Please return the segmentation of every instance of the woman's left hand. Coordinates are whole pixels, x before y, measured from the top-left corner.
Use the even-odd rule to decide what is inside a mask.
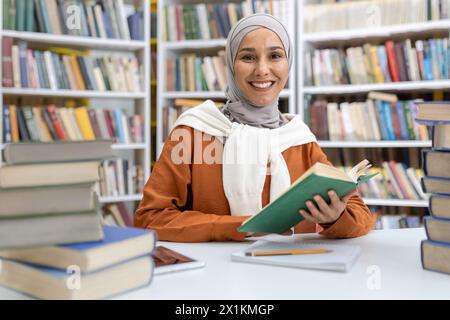
[[[341,215],[345,209],[349,198],[357,193],[356,189],[345,195],[341,200],[333,189],[328,192],[331,202],[330,206],[323,199],[320,195],[314,196],[314,199],[317,205],[317,206],[311,201],[307,201],[306,205],[309,211],[301,209],[299,212],[304,218],[318,224],[331,224],[335,222]]]

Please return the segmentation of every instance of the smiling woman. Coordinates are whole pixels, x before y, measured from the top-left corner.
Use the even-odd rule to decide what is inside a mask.
[[[281,91],[285,86],[289,73],[289,64],[280,38],[273,32],[265,28],[261,28],[248,33],[241,42],[234,64],[234,72],[237,86],[248,101],[258,107],[263,107],[277,100]]]
[[[331,165],[310,130],[296,114],[281,114],[278,108],[279,95],[287,81],[293,57],[292,47],[289,35],[280,21],[268,14],[255,14],[240,20],[229,33],[226,46],[227,77],[228,85],[226,92],[227,102],[220,110],[209,100],[183,113],[175,123],[173,131],[167,140],[144,190],[144,197],[135,215],[135,226],[157,230],[159,240],[186,242],[241,240],[253,235],[239,232],[237,228],[246,220],[274,200],[289,187],[291,183],[317,162]],[[319,232],[325,236],[335,238],[356,237],[366,234],[374,225],[374,218],[359,196],[351,193],[340,199],[331,191],[329,205],[319,196],[314,198],[315,202],[307,204],[309,211],[298,212],[306,218],[295,227],[294,232]]]

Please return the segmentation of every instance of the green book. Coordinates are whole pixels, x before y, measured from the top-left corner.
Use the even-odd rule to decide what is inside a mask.
[[[25,1],[27,0],[16,0],[16,30],[19,31],[25,31],[25,25],[26,3]]]
[[[290,188],[274,201],[266,206],[258,213],[243,223],[237,230],[243,232],[282,233],[288,230],[303,220],[303,216],[299,212],[300,208],[307,210],[306,201],[310,200],[314,202],[313,197],[318,194],[328,203],[330,203],[330,199],[327,192],[330,190],[335,190],[338,196],[341,198],[356,188],[359,183],[365,182],[374,176],[377,173],[367,176],[363,176],[364,170],[370,167],[368,160],[363,160],[347,173],[336,168],[322,163],[316,163],[292,184]]]
[[[4,0],[3,3],[3,29],[9,29],[9,25],[10,25],[9,19],[10,13],[9,14],[10,8],[10,0]]]

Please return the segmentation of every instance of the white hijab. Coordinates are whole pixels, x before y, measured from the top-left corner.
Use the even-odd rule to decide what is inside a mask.
[[[214,102],[207,100],[202,104],[185,112],[179,117],[174,126],[185,125],[220,139],[227,137],[223,152],[222,161],[223,188],[229,204],[231,214],[237,216],[257,214],[262,208],[262,193],[267,173],[267,163],[270,163],[270,172],[271,176],[270,187],[270,203],[274,200],[291,186],[290,174],[286,163],[281,153],[290,147],[316,141],[315,137],[298,115],[286,115],[288,123],[276,129],[260,128],[231,121],[219,111]]]

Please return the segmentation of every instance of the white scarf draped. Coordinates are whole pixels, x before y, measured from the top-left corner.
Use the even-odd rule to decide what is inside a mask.
[[[291,184],[288,167],[282,155],[283,151],[293,146],[305,144],[316,140],[314,135],[298,115],[287,115],[290,121],[286,124],[276,129],[259,128],[232,122],[222,114],[210,99],[200,105],[185,112],[179,117],[173,126],[185,125],[220,139],[226,137],[222,158],[223,187],[230,207],[231,215],[238,216],[253,215],[262,210],[262,193],[267,173],[267,163],[270,163],[270,172],[271,176],[270,187],[270,203],[287,190]]]

